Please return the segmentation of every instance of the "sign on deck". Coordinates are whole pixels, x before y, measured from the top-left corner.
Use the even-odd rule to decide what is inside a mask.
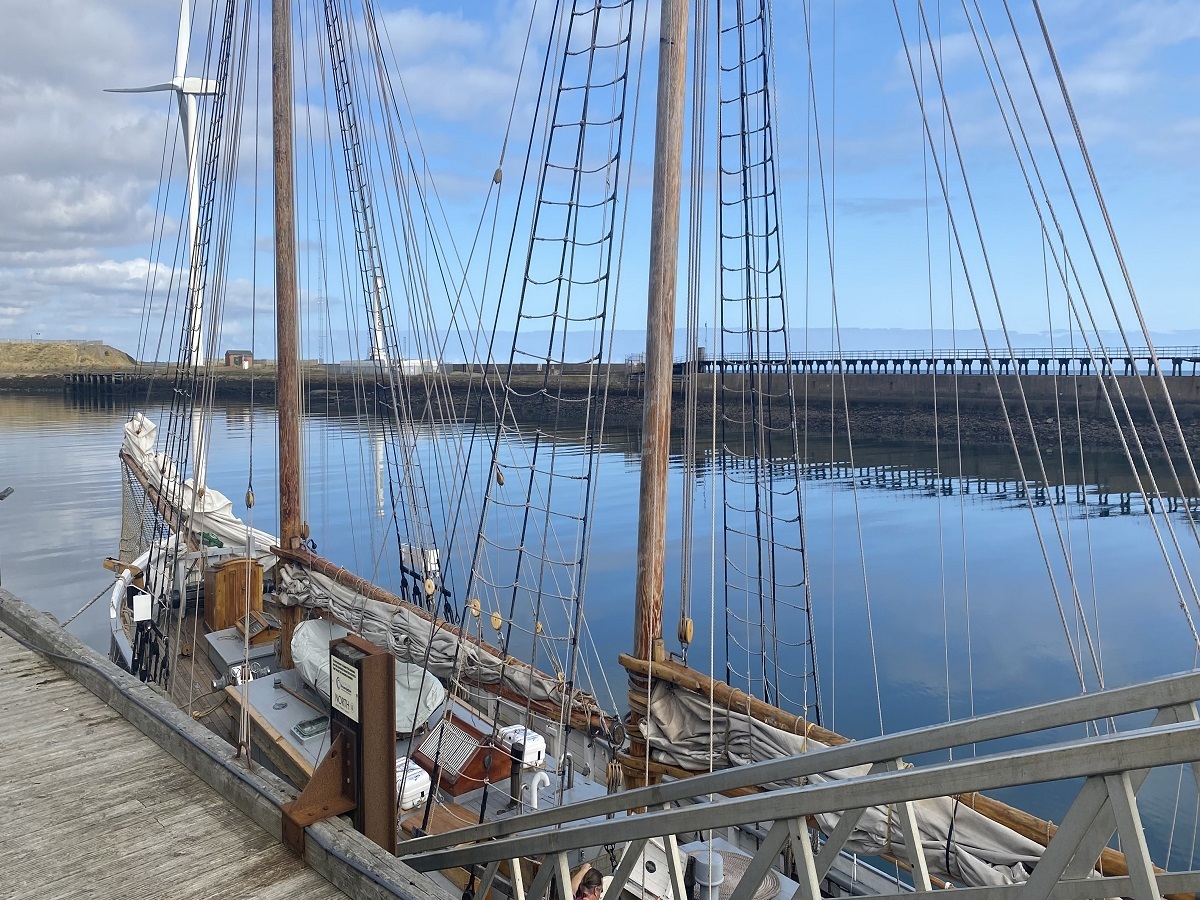
[[[359,673],[356,667],[335,655],[331,654],[330,660],[331,688],[331,700],[334,709],[350,718],[355,722],[359,722]]]

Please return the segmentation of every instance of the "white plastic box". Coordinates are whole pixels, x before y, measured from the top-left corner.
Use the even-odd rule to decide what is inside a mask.
[[[431,779],[429,774],[415,762],[410,760],[406,757],[398,757],[396,761],[397,801],[400,810],[407,810],[415,807],[427,800],[431,787]]]
[[[544,738],[535,732],[520,725],[512,725],[499,730],[500,743],[503,749],[511,755],[513,746],[517,744],[524,744],[524,753],[521,762],[524,767],[540,767],[545,765],[546,745]]]

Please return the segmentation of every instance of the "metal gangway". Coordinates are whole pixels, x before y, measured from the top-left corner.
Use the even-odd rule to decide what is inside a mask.
[[[1196,895],[1200,888],[1200,871],[1162,871],[1151,862],[1136,796],[1151,770],[1184,766],[1200,784],[1200,722],[1195,705],[1200,695],[1200,673],[1193,672],[1135,685],[919,729],[612,794],[597,799],[402,842],[400,858],[420,872],[464,867],[480,876],[473,897],[484,898],[505,863],[511,876],[506,890],[517,900],[542,900],[555,884],[560,897],[571,897],[569,861],[585,849],[627,845],[602,900],[616,900],[650,841],[662,841],[675,900],[685,900],[684,875],[676,851],[676,835],[711,832],[769,823],[742,878],[727,900],[749,900],[789,846],[799,886],[794,900],[819,900],[825,880],[865,809],[885,806],[902,832],[905,856],[911,864],[912,887],[896,881],[878,896],[905,897],[934,890],[925,853],[945,849],[922,846],[913,804],[918,800],[1062,781],[1076,793],[1026,882],[999,886],[955,888],[976,900],[1083,900],[1107,897],[1158,898]],[[1042,745],[911,767],[904,758],[1028,735],[1042,735]],[[1135,713],[1146,720],[1153,720],[1132,730],[1062,741],[1052,732],[1065,726],[1098,725]],[[1129,874],[1097,873],[1097,861],[1116,833]],[[838,824],[815,850],[809,827],[811,816],[840,813]],[[869,765],[869,774],[821,783],[805,783],[814,774]],[[797,784],[746,796],[722,797],[721,793],[777,783]],[[542,863],[527,887],[522,882],[520,859],[537,857]]]

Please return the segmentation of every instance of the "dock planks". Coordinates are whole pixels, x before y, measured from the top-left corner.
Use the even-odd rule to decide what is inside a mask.
[[[0,896],[7,898],[158,898],[247,897],[304,900],[345,896],[107,705],[51,663],[0,632],[0,824]]]

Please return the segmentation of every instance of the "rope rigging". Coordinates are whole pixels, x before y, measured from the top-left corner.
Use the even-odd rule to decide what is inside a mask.
[[[613,4],[579,3],[559,7],[554,39],[548,48],[541,91],[551,96],[539,152],[535,126],[524,171],[535,178],[528,214],[529,236],[519,281],[505,273],[504,289],[515,303],[516,324],[503,374],[492,450],[468,592],[488,601],[500,624],[502,649],[537,666],[542,653],[561,676],[573,679],[582,622],[590,512],[595,497],[596,459],[603,437],[603,395],[596,386],[608,359],[615,275],[613,267],[625,231],[617,203],[626,171],[621,162],[631,140],[625,126],[633,43],[633,3],[626,1]],[[528,408],[537,407],[537,424],[517,428],[514,407]],[[567,451],[558,438],[569,430],[579,429],[580,452]],[[541,374],[517,375],[525,363],[535,363]]]
[[[163,451],[168,460],[193,460],[193,479],[202,483],[208,431],[211,420],[212,379],[202,362],[213,355],[223,306],[230,217],[219,212],[233,194],[233,164],[238,146],[249,5],[230,0],[211,19],[204,56],[204,69],[213,71],[218,90],[199,110],[206,110],[195,124],[198,181],[196,242],[187,249],[188,277],[181,281],[175,315],[191,319],[186,327],[178,330],[179,340]],[[129,471],[125,472],[127,510],[138,509],[139,534],[128,541],[130,551],[150,547],[153,553],[145,576],[151,596],[175,601],[181,613],[186,609],[189,566],[170,564],[186,550],[183,532],[159,513]],[[141,678],[166,684],[171,676],[171,601],[155,604],[151,619],[137,623],[132,640],[134,670]],[[199,492],[191,491],[192,510],[183,510],[185,484],[174,465],[164,467],[160,481],[153,486],[163,507],[194,514]],[[193,333],[199,329],[204,310],[194,299],[205,294],[210,285],[208,342],[199,360],[193,359]],[[181,257],[181,228],[176,257]],[[177,283],[173,271],[169,295]],[[153,307],[151,296],[145,306]]]
[[[1068,307],[1079,329],[1082,338],[1097,372],[1102,372],[1107,368],[1097,360],[1096,348],[1100,348],[1100,354],[1107,364],[1107,356],[1098,339],[1099,329],[1089,303],[1080,274],[1074,265],[1073,258],[1066,249],[1064,230],[1050,198],[1050,194],[1019,113],[989,34],[977,4],[975,8],[979,21],[978,26],[968,13],[968,18],[985,71],[990,83],[1021,171],[1025,178],[1027,188],[1041,227],[1043,237],[1055,262],[1064,285],[1068,285],[1068,276],[1074,280],[1077,289],[1074,293],[1068,292]],[[1032,87],[1039,111],[1068,191],[1084,237],[1091,249],[1091,253],[1101,285],[1108,299],[1114,315],[1119,323],[1119,317],[1106,281],[1101,263],[1088,232],[1087,224],[1071,184],[1065,164],[1039,91],[1033,78],[1029,61],[1024,52],[1020,37],[1009,12],[1009,18],[1018,46],[1022,51],[1022,58],[1027,76]],[[1131,438],[1140,455],[1142,465],[1145,469],[1151,482],[1151,489],[1161,502],[1161,496],[1157,490],[1145,451],[1142,449],[1136,426],[1127,406],[1119,382],[1113,385],[1122,411],[1119,415],[1110,398],[1110,387],[1103,378],[1098,384],[1124,443],[1125,439],[1123,432],[1126,422],[1131,432]],[[1059,522],[1058,517],[1054,515],[1053,520],[1063,557],[1067,565],[1076,614],[1082,619],[1083,611],[1071,566],[1071,556],[1064,528]],[[1017,385],[1027,424],[1034,441],[1037,462],[1041,473],[1042,483],[1048,483],[1040,451],[1037,447],[1037,439],[1033,430],[1027,403],[1025,402],[1021,379],[1018,376]],[[1182,556],[1170,519],[1164,518],[1163,522],[1175,545],[1176,552],[1180,554],[1180,561],[1193,598],[1196,596],[1195,589]],[[1162,437],[1162,433],[1151,406],[1151,417],[1172,474],[1176,473]],[[1083,633],[1083,638],[1091,650],[1095,671],[1100,672],[1098,656],[1089,631],[1085,629]],[[1183,599],[1182,588],[1177,584],[1177,589],[1185,615],[1194,634],[1195,630],[1191,623],[1191,616],[1187,612]],[[1126,450],[1131,470],[1140,483],[1142,477],[1139,473],[1139,467],[1134,465],[1132,456]],[[997,83],[992,74],[993,67],[999,78],[999,85],[1003,87],[1007,108],[1001,98]],[[1063,253],[1060,261],[1056,243],[1050,239],[1055,235],[1063,242]],[[1079,305],[1082,305],[1088,316],[1088,325],[1082,320]],[[1018,149],[1016,134],[1020,134],[1024,154]],[[1034,191],[1033,181],[1036,181],[1041,195],[1040,201]],[[984,41],[990,51],[990,59],[984,56]],[[922,20],[927,42],[929,40],[927,23]],[[1146,499],[1146,490],[1142,488],[1143,496],[1149,508],[1154,504]],[[1194,529],[1194,520],[1189,509],[1187,517]],[[1174,573],[1172,562],[1168,557],[1167,562],[1168,570]],[[962,154],[955,145],[960,167]],[[1152,520],[1152,526],[1157,534],[1159,526]],[[1003,311],[997,306],[999,314],[1003,324]],[[1005,339],[1011,353],[1011,345],[1005,332]],[[987,265],[987,255],[984,249],[984,264]],[[1094,337],[1087,337],[1090,329]],[[968,201],[970,198],[970,189],[968,184]],[[991,287],[995,294],[994,280]],[[1137,380],[1141,385],[1142,379],[1138,376]],[[951,121],[950,129],[953,134],[953,125]],[[1048,214],[1050,221],[1046,221],[1045,215]],[[1033,175],[1032,181],[1029,176],[1030,171]],[[1086,150],[1081,149],[1086,157]],[[1166,558],[1165,545],[1163,551]],[[1042,212],[1044,205],[1046,213]],[[1175,481],[1178,485],[1178,475]],[[1052,583],[1054,576],[1051,572]],[[1145,396],[1144,385],[1142,391]],[[980,31],[983,37],[981,42]],[[991,276],[989,268],[989,281]]]
[[[621,192],[628,193],[632,133],[626,111],[635,41],[633,4],[578,4],[562,12],[558,42],[547,49],[547,80],[557,91],[539,148],[532,139],[523,177],[531,178],[523,272],[502,277],[500,296],[518,309],[507,360],[496,360],[475,335],[467,338],[479,370],[478,403],[498,421],[469,431],[440,370],[405,377],[394,363],[409,353],[400,332],[406,315],[421,358],[440,359],[450,338],[434,317],[435,268],[456,316],[488,307],[468,287],[467,262],[416,224],[433,210],[435,191],[418,173],[395,110],[379,34],[361,31],[346,2],[323,0],[324,37],[344,172],[327,171],[326,189],[345,187],[350,205],[315,221],[323,239],[352,249],[342,274],[344,295],[361,301],[372,351],[374,385],[356,380],[354,402],[380,433],[388,478],[385,540],[395,539],[403,599],[484,636],[483,615],[473,625],[461,611],[480,599],[504,652],[547,667],[572,689],[588,637],[583,618],[606,400],[598,385],[611,357],[618,261],[625,232]],[[712,585],[723,594],[726,681],[821,724],[823,718],[805,534],[803,482],[811,473],[794,378],[771,369],[769,360],[792,357],[780,209],[770,4],[720,6],[716,43],[721,63],[716,89],[718,199],[714,208],[716,358],[764,360],[745,375],[714,375],[713,475],[719,470],[720,566]],[[196,259],[197,278],[214,284],[207,332],[210,357],[220,330],[235,178],[212,158],[236,156],[241,94],[215,96],[208,111],[201,203],[204,256]],[[686,481],[679,639],[686,652],[691,640],[696,487],[701,281],[698,262],[688,301]],[[1087,614],[1073,565],[1079,549],[1051,506],[1070,595],[1048,542],[1038,538],[1081,685],[1085,656],[1104,683],[1094,594]],[[1097,327],[1059,223],[1047,203],[1042,229],[1047,300],[1057,271],[1076,328],[1092,360],[1107,354],[1093,337]],[[166,451],[182,461],[208,433],[187,427],[211,405],[213,382],[206,372],[183,364],[189,344],[181,337]],[[1186,617],[1197,594],[1153,470],[1137,479],[1147,509],[1162,515],[1164,557],[1169,537],[1178,556],[1176,586]],[[220,83],[244,82],[248,24],[230,1],[221,39]],[[148,626],[136,646],[147,676],[167,678],[166,635]],[[1020,491],[1030,508],[1051,482],[1022,391],[1020,401],[1033,437],[1041,485],[1021,470]],[[693,157],[696,260],[706,233],[702,200],[705,170],[703,154]],[[943,194],[951,196],[948,145],[936,148],[931,117],[922,124]],[[967,255],[947,200],[947,248],[966,272]],[[475,240],[492,214],[494,247],[501,178],[490,188]],[[1104,397],[1119,427],[1134,421],[1120,390]],[[834,228],[818,139],[832,282]],[[180,532],[157,518],[150,541],[181,543]],[[426,550],[439,551],[442,577],[432,593],[423,584],[432,569]],[[149,571],[165,597],[178,569]],[[1067,451],[1059,413],[1057,463],[1065,478]],[[541,424],[517,429],[516,419],[532,408],[542,413]],[[1126,457],[1149,460],[1135,429]],[[491,444],[484,466],[472,461],[475,439]],[[487,486],[480,500],[466,488],[481,469]],[[355,98],[373,89],[390,97],[376,107]],[[381,174],[391,176],[395,194],[376,194]],[[965,479],[958,433],[960,518]],[[700,90],[693,127],[706,130]],[[519,377],[525,362],[543,366],[536,377]],[[945,479],[940,445],[933,477]],[[982,331],[983,322],[968,275],[968,289]],[[183,581],[176,586],[181,609],[188,603]],[[924,44],[935,40],[922,15]],[[322,180],[313,154],[314,189]],[[493,324],[492,341],[508,338]]]
[[[719,445],[714,451],[720,473],[726,680],[780,707],[801,709],[804,716],[820,724],[821,715],[811,603],[803,540],[801,436],[793,378],[773,370],[770,359],[791,357],[791,335],[783,259],[774,100],[774,70],[770,5],[764,2],[716,4],[717,251],[715,284],[719,302],[716,360],[758,360],[746,376],[716,374]],[[698,334],[698,322],[691,322],[691,334]],[[688,357],[696,355],[695,344],[689,344]]]
[[[375,363],[377,399],[382,393],[383,423],[393,493],[392,516],[399,548],[401,572],[416,582],[440,577],[440,568],[429,554],[435,545],[428,500],[418,454],[412,400],[407,391],[407,380],[398,377],[394,362],[400,355],[395,335],[395,323],[378,240],[371,184],[355,105],[347,40],[336,0],[325,0],[324,9],[329,52],[340,125],[362,295],[371,325],[371,357]],[[428,590],[420,605],[427,605],[434,598]]]

